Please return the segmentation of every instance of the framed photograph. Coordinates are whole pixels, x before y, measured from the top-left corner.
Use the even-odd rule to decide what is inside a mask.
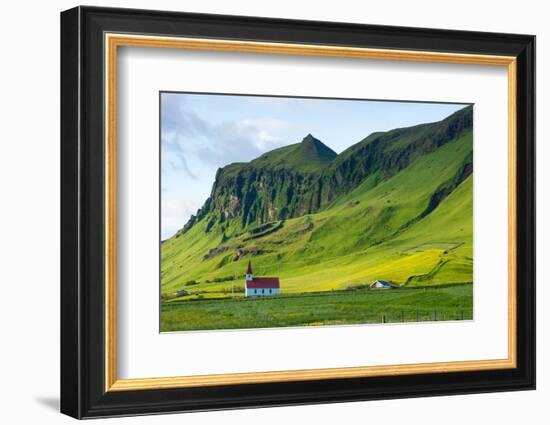
[[[62,194],[61,369],[61,412],[80,418],[535,389],[535,232],[534,209],[535,36],[107,8],[79,7],[61,13],[61,190]]]

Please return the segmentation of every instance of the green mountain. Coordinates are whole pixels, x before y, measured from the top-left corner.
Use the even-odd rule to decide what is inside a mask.
[[[264,154],[249,164],[252,168],[290,171],[298,173],[318,173],[338,156],[335,152],[310,134],[309,134],[299,143],[274,150]]]
[[[298,292],[340,289],[364,284],[374,279],[386,279],[405,286],[472,282],[472,107],[466,107],[441,121],[372,134],[338,155],[310,134],[299,143],[271,151],[248,163],[234,163],[218,170],[211,194],[202,207],[173,237],[163,243],[161,249],[161,270],[162,292],[166,294],[179,289],[202,292],[202,296],[216,296],[240,287],[248,259],[252,259],[256,274],[274,274],[280,276],[283,291]]]

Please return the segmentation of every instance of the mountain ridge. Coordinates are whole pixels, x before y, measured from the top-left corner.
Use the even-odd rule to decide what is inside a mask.
[[[232,231],[241,231],[252,225],[261,225],[271,221],[297,217],[320,211],[368,179],[375,185],[399,172],[424,155],[434,151],[455,138],[472,126],[473,114],[472,106],[468,106],[437,122],[422,124],[380,132],[375,132],[338,154],[309,133],[302,141],[267,152],[247,163],[233,163],[218,169],[210,196],[203,205],[175,235],[184,234],[204,218],[208,220],[207,233],[218,226],[221,232]],[[238,225],[228,223],[236,220]]]

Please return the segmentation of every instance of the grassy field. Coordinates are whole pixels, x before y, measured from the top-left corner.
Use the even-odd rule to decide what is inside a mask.
[[[363,290],[286,295],[272,298],[242,298],[203,299],[195,301],[175,301],[161,305],[161,332],[179,331],[282,327],[404,322],[443,320],[465,320],[472,319],[472,284],[449,285],[402,288],[383,290]]]

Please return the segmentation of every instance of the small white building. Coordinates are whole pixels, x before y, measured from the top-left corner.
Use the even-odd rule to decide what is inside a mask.
[[[376,280],[368,287],[371,289],[391,289],[392,287],[390,283],[390,282],[383,280]]]
[[[280,283],[278,277],[254,277],[253,274],[251,262],[249,260],[245,281],[245,297],[255,297],[272,296],[276,296],[280,294]]]

